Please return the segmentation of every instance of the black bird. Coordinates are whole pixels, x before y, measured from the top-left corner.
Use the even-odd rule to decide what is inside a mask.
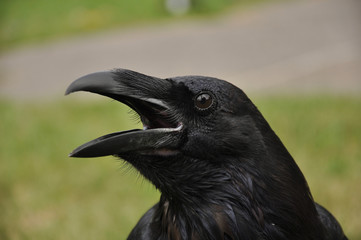
[[[97,157],[109,155],[118,156],[135,167],[141,174],[155,185],[161,192],[160,201],[147,211],[129,235],[128,239],[172,239],[176,240],[197,239],[240,239],[244,240],[277,239],[347,239],[336,219],[324,208],[314,202],[305,178],[290,154],[259,111],[242,90],[225,81],[210,77],[188,76],[162,79],[123,69],[117,69],[112,71],[89,74],[76,80],[68,87],[66,94],[78,91],[88,91],[109,97],[128,105],[139,114],[143,125],[143,129],[108,134],[78,147],[69,156],[74,157]]]

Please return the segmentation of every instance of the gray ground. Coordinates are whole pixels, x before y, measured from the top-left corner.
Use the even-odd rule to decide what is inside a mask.
[[[285,1],[244,10],[235,9],[229,14],[218,18],[162,24],[111,31],[94,35],[89,35],[40,46],[34,46],[7,52],[0,55],[0,95],[14,99],[28,99],[60,97],[70,82],[87,73],[121,67],[160,77],[168,77],[180,75],[205,75],[217,77],[232,82],[247,92],[264,93],[290,93],[329,92],[339,94],[361,94],[361,0],[300,0],[298,1]]]

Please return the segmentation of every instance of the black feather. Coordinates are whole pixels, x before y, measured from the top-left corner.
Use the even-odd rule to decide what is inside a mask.
[[[139,156],[120,155],[131,163],[162,192],[161,201],[143,217],[130,235],[129,239],[297,239],[346,239],[338,222],[314,202],[305,179],[297,165],[280,140],[254,105],[242,91],[230,84],[218,79],[194,76],[166,79],[173,84],[167,102],[172,106],[167,114],[173,121],[182,121],[187,127],[187,136],[179,155],[170,157],[141,157],[142,161],[135,161]],[[194,96],[201,91],[211,91],[216,98],[217,104],[207,115],[197,113],[194,107]]]
[[[196,76],[191,76],[162,79],[153,77],[120,68],[110,73],[96,73],[80,78],[68,88],[67,93],[82,90],[98,93],[128,104],[139,114],[144,126],[143,132],[136,130],[111,134],[86,144],[79,154],[97,156],[96,147],[111,142],[110,153],[118,152],[118,156],[134,167],[162,193],[159,203],[153,206],[140,220],[128,237],[129,240],[152,239],[196,240],[219,239],[229,240],[286,239],[332,240],[347,239],[337,221],[329,212],[314,201],[305,178],[290,154],[259,111],[243,91],[229,83],[215,78]],[[101,76],[105,78],[104,82],[97,81]],[[138,141],[142,135],[147,140]],[[153,135],[155,144],[149,142]],[[118,138],[120,143],[119,147],[115,144]]]

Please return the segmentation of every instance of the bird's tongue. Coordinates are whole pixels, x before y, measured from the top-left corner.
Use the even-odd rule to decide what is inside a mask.
[[[75,149],[69,156],[72,157],[99,157],[137,151],[146,151],[160,149],[176,149],[180,145],[182,126],[175,128],[160,128],[145,130],[136,129],[132,130],[108,134],[93,140],[82,145]]]

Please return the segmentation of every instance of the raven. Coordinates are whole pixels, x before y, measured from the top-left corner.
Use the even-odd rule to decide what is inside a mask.
[[[127,239],[172,239],[176,240],[185,239],[240,239],[244,240],[273,239],[347,239],[339,223],[325,208],[314,202],[307,183],[302,173],[290,154],[259,111],[243,91],[228,82],[215,78],[199,76],[187,76],[162,79],[123,69],[92,73],[76,80],[68,87],[66,94],[79,91],[88,91],[112,98],[129,106],[139,114],[143,128],[105,135],[80,146],[71,153],[70,157],[96,157],[112,155],[122,158],[133,166],[161,192],[160,201],[144,214],[130,234]]]

